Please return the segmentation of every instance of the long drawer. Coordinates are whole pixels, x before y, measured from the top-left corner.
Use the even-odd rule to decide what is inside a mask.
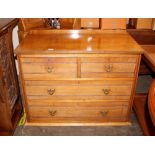
[[[62,83],[59,81],[55,82],[57,81],[27,81],[26,84],[26,93],[28,97],[28,98],[32,98],[36,96],[36,97],[40,98],[59,99],[86,99],[118,99],[116,98],[123,99],[127,99],[127,101],[130,97],[132,89],[132,81],[118,81],[113,80],[113,81],[108,80],[106,81],[92,81],[91,84],[83,81],[83,82],[74,81],[70,82],[71,81],[67,82],[63,81]]]
[[[39,118],[39,117],[54,118],[88,118],[86,117],[93,118],[103,118],[122,117],[126,117],[127,115],[127,107],[122,106],[110,107],[96,107],[90,108],[72,107],[37,107],[33,107],[29,106],[29,111],[30,117],[34,117]]]
[[[68,100],[70,99],[66,100],[60,100],[44,99],[46,100],[38,99],[28,99],[27,102],[28,105],[31,106],[38,106],[42,107],[46,106],[63,107],[99,107],[108,106],[106,107],[113,106],[125,106],[125,105],[127,106],[131,103],[128,101],[122,101],[118,100],[120,101],[112,100],[114,101],[104,100]]]

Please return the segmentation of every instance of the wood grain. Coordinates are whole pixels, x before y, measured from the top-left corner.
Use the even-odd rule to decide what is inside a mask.
[[[123,53],[134,54],[141,53],[144,51],[143,50],[136,42],[127,32],[125,33],[107,33],[101,30],[99,34],[91,34],[90,31],[85,32],[85,34],[81,34],[84,32],[77,30],[69,31],[69,29],[66,33],[65,29],[61,35],[61,31],[63,30],[57,31],[57,34],[51,30],[52,31],[48,31],[48,35],[43,34],[33,35],[28,35],[21,43],[16,50],[16,53],[21,54],[42,54],[49,54],[61,53],[59,54],[66,53],[64,54],[80,53],[84,54],[85,53],[91,54],[96,53],[111,53],[116,54]]]
[[[60,107],[101,107],[108,106],[106,107],[111,106],[109,107],[117,106],[121,106],[126,105],[126,107],[129,103],[129,101],[124,101],[126,100],[122,101],[120,100],[118,101],[114,100],[108,101],[110,100],[68,100],[70,99],[66,100],[58,100],[42,99],[44,100],[38,99],[28,99],[28,105],[31,106],[43,106]]]
[[[70,107],[36,107],[29,107],[30,115],[30,117],[34,117],[37,118],[42,117],[46,117],[48,119],[58,118],[63,119],[64,117],[64,119],[69,117],[73,119],[76,118],[104,118],[102,119],[106,118],[117,117],[123,117],[127,115],[124,112],[124,116],[122,113],[123,107],[98,107],[88,108]],[[56,112],[54,116],[52,116],[50,115],[50,111],[54,111]],[[103,111],[103,115],[102,113]]]
[[[52,96],[65,96],[63,95],[73,96],[71,95],[80,96],[84,95],[89,96],[105,96],[122,95],[126,96],[130,95],[132,87],[132,85],[124,85],[126,84],[120,85],[107,85],[109,84],[101,85],[68,85],[70,84],[64,85],[50,85],[50,81],[48,86],[44,86],[42,83],[42,86],[36,86],[30,85],[32,86],[26,86],[26,94],[31,96],[35,95],[42,96],[47,96],[52,97],[48,92],[48,90],[55,90],[54,94]],[[109,90],[109,94],[105,95],[104,90],[105,89]]]
[[[140,55],[143,50],[125,31],[107,31],[103,32],[94,30],[94,31],[83,30],[77,31],[46,31],[42,30],[38,31],[34,30],[24,39],[16,50],[18,57],[21,61],[21,67],[23,79],[23,87],[25,92],[27,113],[29,119],[27,121],[37,125],[40,121],[41,124],[50,123],[53,125],[63,125],[67,124],[74,125],[85,125],[91,124],[102,125],[109,122],[109,124],[122,122],[127,123],[129,121],[135,88],[140,59]],[[48,69],[53,67],[53,72],[47,73]],[[107,117],[103,117],[102,115],[107,115]]]
[[[149,92],[148,105],[150,113],[151,118],[154,126],[155,126],[155,80],[153,80],[153,81],[150,88]]]

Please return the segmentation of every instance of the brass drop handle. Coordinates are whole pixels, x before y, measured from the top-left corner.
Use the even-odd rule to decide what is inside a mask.
[[[52,67],[48,66],[47,68],[47,72],[50,73],[52,73],[53,69]]]
[[[102,89],[102,90],[106,96],[107,95],[109,94],[111,90],[109,89]]]
[[[102,116],[105,116],[110,112],[107,110],[103,111],[100,112]]]
[[[113,69],[113,65],[111,64],[106,65],[104,66],[106,71],[107,72],[111,72]]]
[[[48,89],[47,91],[49,95],[53,95],[55,93],[55,89]]]
[[[49,115],[53,117],[54,116],[56,115],[57,111],[55,110],[49,110]]]

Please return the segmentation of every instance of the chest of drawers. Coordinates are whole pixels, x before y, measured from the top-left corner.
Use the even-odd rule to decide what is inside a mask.
[[[34,34],[29,35],[19,46],[16,50],[17,53],[25,103],[25,108],[27,115],[27,122],[33,124],[42,124],[47,123],[51,125],[86,125],[125,124],[129,122],[132,105],[140,60],[142,50],[130,36],[126,33],[120,34],[107,33],[96,34],[80,34],[79,38],[73,38],[69,36],[75,33],[71,33],[67,34],[42,34],[38,35]],[[93,41],[88,41],[90,37]],[[121,41],[118,46],[118,40]]]

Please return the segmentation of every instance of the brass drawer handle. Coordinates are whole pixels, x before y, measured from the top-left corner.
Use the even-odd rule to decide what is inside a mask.
[[[48,66],[47,68],[47,72],[50,73],[52,73],[53,69],[53,68]]]
[[[111,64],[106,65],[104,66],[107,73],[108,72],[112,72],[113,68],[113,65]]]
[[[106,96],[107,95],[109,94],[111,90],[109,89],[102,89],[102,90]]]
[[[53,95],[55,93],[55,89],[48,89],[47,91],[49,95]]]
[[[109,112],[108,110],[104,110],[106,111],[102,111],[100,112],[103,117],[107,115]]]
[[[57,111],[55,110],[49,110],[49,115],[53,117],[54,116],[56,115]]]

